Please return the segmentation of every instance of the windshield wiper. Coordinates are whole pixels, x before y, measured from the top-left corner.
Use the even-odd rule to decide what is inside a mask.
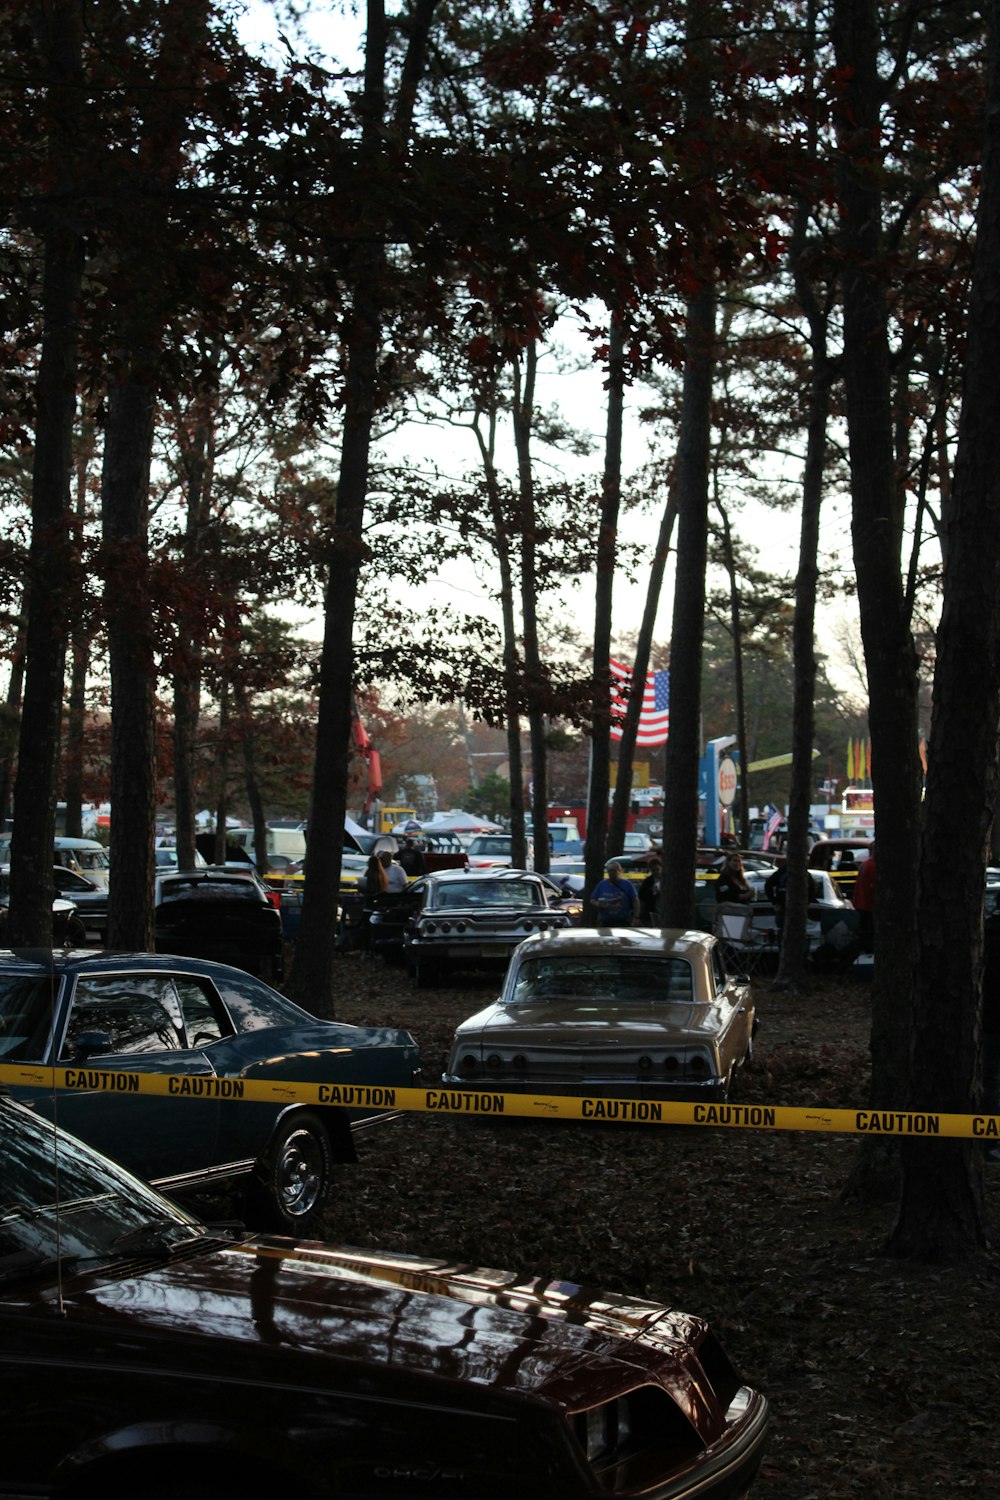
[[[154,1220],[136,1226],[119,1234],[111,1241],[109,1249],[120,1254],[155,1254],[170,1255],[183,1252],[195,1246],[210,1243],[210,1236],[199,1228],[193,1232],[188,1226],[169,1220]]]
[[[0,1258],[0,1283],[11,1282],[45,1276],[55,1277],[60,1271],[75,1271],[81,1262],[91,1258],[72,1255],[54,1256],[41,1255],[34,1251],[27,1250],[12,1252]]]

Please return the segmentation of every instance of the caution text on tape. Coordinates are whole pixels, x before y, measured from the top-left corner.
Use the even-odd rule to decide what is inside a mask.
[[[228,1078],[211,1075],[167,1074],[84,1066],[7,1065],[0,1065],[0,1083],[11,1087],[198,1099],[331,1106],[363,1111],[382,1110],[452,1115],[558,1119],[754,1130],[961,1138],[1000,1141],[1000,1115],[843,1108],[837,1109],[714,1102],[696,1102],[604,1096],[516,1093],[478,1089],[309,1082],[258,1078]]]

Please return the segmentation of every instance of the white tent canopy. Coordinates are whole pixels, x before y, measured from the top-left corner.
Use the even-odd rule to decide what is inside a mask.
[[[443,833],[456,833],[500,832],[500,825],[474,814],[467,813],[459,809],[436,814],[434,818],[422,823],[423,831],[428,834]]]

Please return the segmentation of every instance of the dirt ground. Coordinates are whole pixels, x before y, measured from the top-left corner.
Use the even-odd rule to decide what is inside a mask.
[[[993,1370],[1000,1320],[1000,1256],[995,1248],[959,1271],[894,1262],[882,1253],[893,1210],[847,1207],[839,1198],[857,1148],[856,1137],[565,1122],[492,1121],[411,1114],[364,1138],[360,1165],[344,1169],[328,1236],[347,1244],[403,1250],[556,1277],[659,1300],[707,1318],[750,1383],[765,1391],[773,1407],[773,1434],[753,1500],[926,1500],[969,1492],[1000,1495],[1000,1382]],[[766,977],[754,985],[760,1021],[754,1060],[733,1092],[738,1102],[846,1107],[867,1104],[868,987],[822,979],[802,998],[772,990]],[[418,991],[403,970],[362,955],[348,955],[339,966],[338,1018],[353,1023],[404,1025],[420,1042],[426,1078],[437,1079],[455,1024],[493,998],[497,980],[465,975],[433,992]],[[1000,1168],[986,1169],[985,1196],[993,1246],[1000,1245]]]

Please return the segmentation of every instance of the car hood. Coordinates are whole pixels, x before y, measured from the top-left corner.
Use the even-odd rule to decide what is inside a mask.
[[[475,1044],[477,1038],[490,1045],[565,1048],[646,1046],[651,1042],[662,1044],[666,1034],[677,1042],[687,1039],[697,1041],[715,1037],[723,1028],[732,1008],[728,1004],[675,1001],[614,1003],[604,1000],[597,1008],[592,1001],[575,1001],[570,998],[506,1006],[498,1003],[463,1022],[456,1036],[463,1045]]]
[[[191,1357],[204,1372],[206,1359],[233,1368],[233,1345],[242,1346],[239,1363],[280,1346],[288,1379],[299,1356],[303,1381],[323,1380],[315,1361],[363,1365],[369,1377],[427,1377],[511,1394],[542,1390],[557,1405],[578,1387],[581,1367],[586,1365],[588,1396],[604,1384],[611,1393],[652,1378],[686,1407],[690,1406],[694,1355],[707,1330],[700,1319],[637,1300],[593,1294],[570,1283],[545,1281],[427,1259],[340,1250],[327,1245],[260,1238],[128,1275],[82,1275],[67,1282],[63,1297],[70,1317],[94,1320],[95,1335],[109,1332],[132,1345],[146,1336],[170,1336],[173,1346],[190,1337]]]

